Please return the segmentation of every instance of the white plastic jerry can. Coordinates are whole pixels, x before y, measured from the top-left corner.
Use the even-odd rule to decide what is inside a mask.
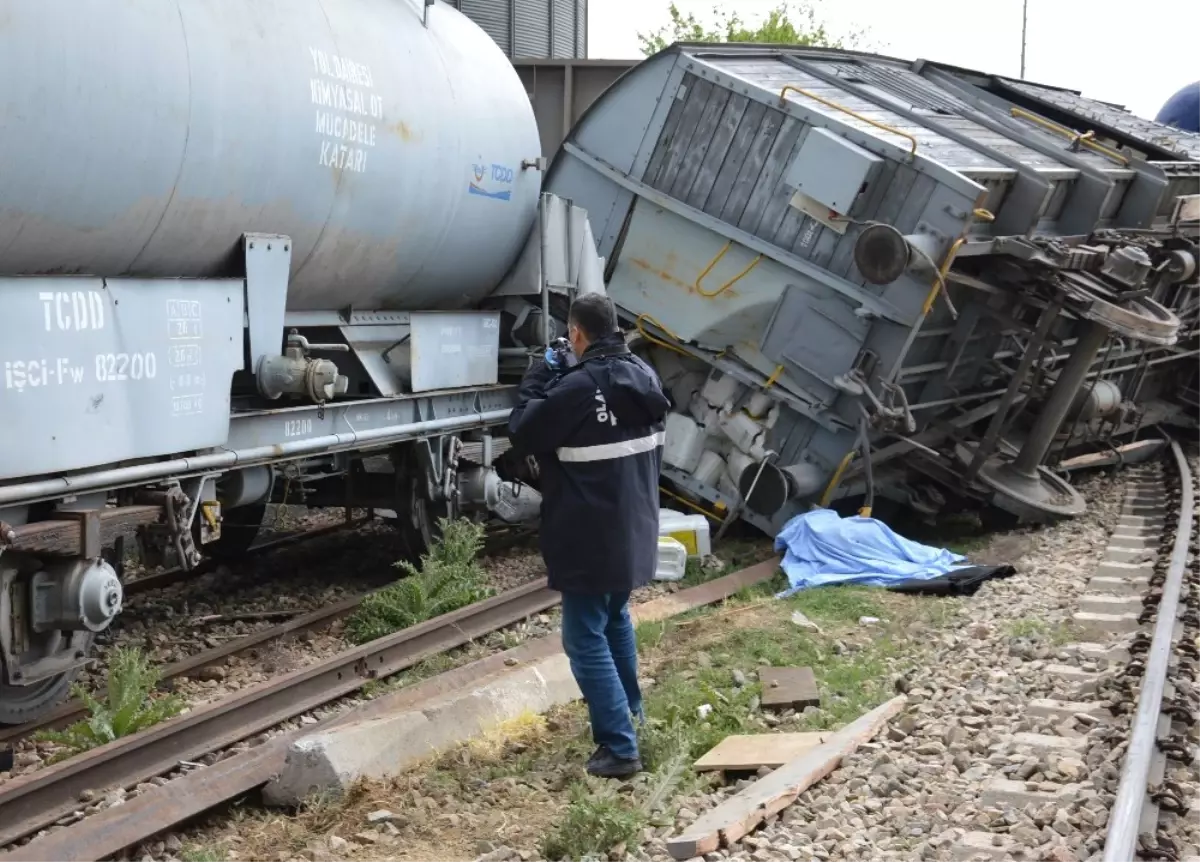
[[[686,565],[688,557],[687,548],[678,540],[668,536],[662,536],[658,538],[657,555],[657,564],[654,579],[662,581],[677,581],[683,578],[686,572]]]
[[[711,543],[708,520],[702,515],[688,515],[671,509],[659,509],[659,537],[672,537],[683,546],[690,557],[701,558],[711,553]]]

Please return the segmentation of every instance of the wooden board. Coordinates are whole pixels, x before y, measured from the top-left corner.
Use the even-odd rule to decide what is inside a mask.
[[[762,684],[761,706],[766,709],[792,709],[801,710],[808,706],[819,706],[820,700],[814,673],[810,667],[761,667],[758,674]]]
[[[764,766],[774,769],[798,757],[823,742],[830,736],[831,732],[804,732],[800,733],[770,733],[747,735],[728,736],[694,763],[695,771],[755,771]]]
[[[1058,467],[1064,470],[1074,470],[1094,468],[1116,464],[1120,462],[1129,464],[1143,462],[1167,444],[1164,439],[1147,439],[1117,447],[1116,453],[1110,450],[1098,453],[1085,454],[1062,461]]]
[[[907,699],[902,695],[885,703],[833,734],[824,742],[750,785],[696,820],[683,834],[667,840],[667,849],[675,860],[684,860],[715,851],[722,846],[729,847],[754,829],[766,819],[787,807],[802,793],[837,768],[841,761],[861,744],[869,740],[895,715],[903,709]]]

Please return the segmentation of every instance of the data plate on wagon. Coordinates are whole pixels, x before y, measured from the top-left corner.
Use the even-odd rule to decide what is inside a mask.
[[[229,435],[231,374],[243,366],[243,284],[242,280],[109,279],[68,277],[60,278],[0,278],[0,440],[0,480],[65,471],[222,445]]]

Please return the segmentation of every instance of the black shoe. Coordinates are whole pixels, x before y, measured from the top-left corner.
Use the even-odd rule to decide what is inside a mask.
[[[618,757],[605,746],[600,746],[587,763],[586,770],[588,774],[598,777],[609,778],[626,778],[642,771],[642,764],[639,758],[627,759]]]
[[[600,761],[605,755],[608,750],[605,745],[599,745],[596,749],[590,756],[587,761],[587,766],[589,767],[593,764]]]

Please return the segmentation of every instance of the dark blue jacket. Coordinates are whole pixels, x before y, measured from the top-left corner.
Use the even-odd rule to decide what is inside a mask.
[[[1200,82],[1196,82],[1186,86],[1174,94],[1163,106],[1156,118],[1157,122],[1176,127],[1182,130],[1195,133],[1200,131]]]
[[[664,420],[669,404],[655,371],[629,351],[619,333],[591,344],[575,366],[557,374],[539,361],[526,373],[507,427],[515,447],[520,453],[537,457],[543,499],[539,540],[551,588],[563,592],[594,595],[629,592],[650,582],[656,569],[660,476],[664,439]]]

